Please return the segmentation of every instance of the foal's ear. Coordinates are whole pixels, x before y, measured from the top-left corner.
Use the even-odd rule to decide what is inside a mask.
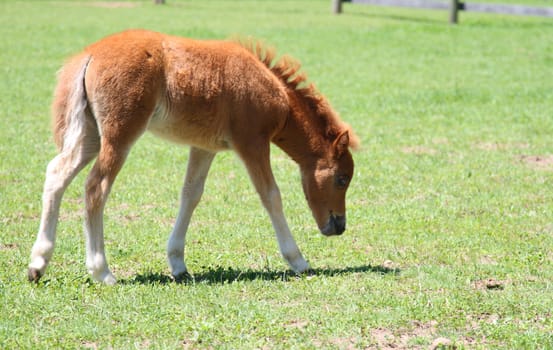
[[[333,143],[334,155],[336,159],[340,158],[343,154],[347,152],[350,142],[349,132],[350,131],[346,130],[342,132],[341,132]]]

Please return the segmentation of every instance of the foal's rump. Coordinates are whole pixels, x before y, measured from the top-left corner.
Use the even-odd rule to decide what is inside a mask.
[[[160,44],[155,39],[155,33],[150,33],[141,39],[132,36],[125,40],[120,36],[113,36],[101,41],[86,48],[85,52],[92,57],[85,76],[85,88],[90,110],[98,124],[102,137],[125,146],[129,145],[144,132],[152,115],[164,92],[164,75],[163,56]]]

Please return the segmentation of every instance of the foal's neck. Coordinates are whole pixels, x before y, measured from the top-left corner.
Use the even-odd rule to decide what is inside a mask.
[[[319,125],[320,121],[316,120],[312,113],[303,113],[302,108],[308,108],[300,103],[292,103],[291,110],[285,125],[281,131],[273,138],[273,142],[293,159],[302,168],[311,166],[326,155],[331,144],[327,138],[325,132],[325,126]]]

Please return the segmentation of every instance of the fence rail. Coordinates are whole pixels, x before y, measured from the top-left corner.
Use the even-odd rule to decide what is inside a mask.
[[[342,9],[341,2],[350,2],[356,4],[364,4],[382,6],[389,6],[434,9],[449,10],[450,14],[450,23],[458,23],[458,11],[466,11],[517,15],[553,17],[553,7],[540,7],[517,5],[496,4],[482,3],[465,3],[458,0],[451,0],[448,2],[433,0],[333,0],[333,13],[341,13]]]

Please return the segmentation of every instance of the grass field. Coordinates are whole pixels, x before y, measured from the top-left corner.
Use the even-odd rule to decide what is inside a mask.
[[[0,12],[0,349],[69,348],[163,348],[292,349],[431,348],[445,338],[452,348],[483,349],[503,348],[553,349],[553,26],[551,19],[462,13],[460,26],[449,26],[446,12],[362,6],[345,4],[342,16],[330,15],[330,1],[168,1],[166,6],[154,6],[150,0],[120,3],[72,1],[1,1]],[[271,225],[239,160],[233,153],[219,153],[210,172],[204,196],[194,216],[188,236],[187,264],[195,279],[186,285],[171,282],[165,258],[165,243],[177,213],[178,197],[187,158],[187,148],[171,145],[147,135],[137,143],[115,185],[106,209],[106,246],[109,263],[120,283],[112,288],[91,282],[85,269],[82,226],[84,170],[64,195],[55,257],[40,285],[26,282],[26,268],[38,226],[45,166],[56,153],[49,129],[49,107],[56,73],[65,57],[111,32],[138,27],[201,39],[252,35],[301,60],[307,73],[361,138],[363,148],[354,155],[357,170],[348,194],[348,231],[339,239],[320,236],[302,194],[297,167],[279,150],[274,148],[273,163],[290,225],[301,249],[317,273],[299,278],[291,274],[280,256]],[[542,5],[549,1],[515,2]]]

